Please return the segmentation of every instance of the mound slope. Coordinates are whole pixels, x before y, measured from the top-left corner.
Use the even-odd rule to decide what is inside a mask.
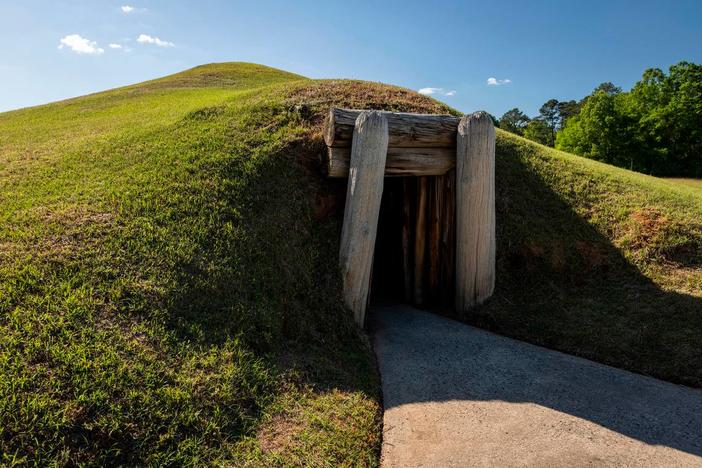
[[[336,265],[344,186],[320,176],[323,118],[330,106],[431,113],[453,112],[446,105],[404,89],[380,84],[341,80],[312,80],[258,65],[236,63],[204,66],[155,81],[48,105],[0,114],[0,449],[7,461],[78,463],[235,463],[272,464],[288,462],[376,464],[380,439],[378,385],[370,348],[341,306]],[[499,131],[498,136],[498,288],[493,300],[464,320],[512,336],[648,374],[697,386],[702,385],[702,352],[697,338],[702,331],[702,198],[696,191],[553,151]]]

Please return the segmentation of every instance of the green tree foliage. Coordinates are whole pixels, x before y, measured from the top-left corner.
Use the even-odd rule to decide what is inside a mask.
[[[635,136],[633,131],[634,122],[621,111],[623,98],[622,94],[610,94],[603,90],[596,90],[585,102],[579,114],[571,118],[565,128],[557,134],[556,146],[561,149],[616,165],[641,170],[639,166],[634,167],[634,156],[636,152],[636,145],[631,141]]]
[[[550,99],[542,105],[536,118],[528,120],[526,126],[522,129],[520,134],[527,138],[545,145],[554,147],[556,139],[556,133],[564,127],[566,121],[579,113],[580,108],[580,104],[573,100],[560,102],[556,99]]]
[[[492,121],[495,127],[500,127],[500,121],[497,117],[490,113],[487,113],[490,118]]]
[[[558,102],[558,112],[560,118],[558,124],[558,130],[562,129],[570,118],[578,114],[580,111],[581,104],[573,100]]]
[[[640,117],[640,137],[644,145],[652,153],[653,163],[652,172],[664,174],[700,177],[702,173],[702,66],[686,62],[681,62],[670,67],[667,77],[660,69],[649,69],[631,91],[631,111]]]
[[[686,62],[681,62],[670,67],[668,75],[659,69],[648,69],[630,92],[623,92],[611,83],[602,83],[582,103],[582,107],[577,115],[567,117],[564,127],[557,135],[556,146],[561,149],[646,173],[665,176],[702,177],[702,66]]]
[[[548,127],[554,130],[558,127],[560,121],[559,108],[558,110],[559,101],[555,99],[551,99],[544,103],[539,110],[540,118],[546,123]]]
[[[604,82],[597,86],[593,92],[593,94],[600,92],[604,93],[611,96],[618,94],[622,92],[622,88],[617,86],[610,82]]]
[[[554,145],[555,137],[555,132],[546,119],[538,118],[531,120],[524,130],[524,137],[531,140],[551,147]]]
[[[502,129],[519,135],[523,135],[524,129],[530,121],[529,117],[517,108],[513,108],[505,113],[499,120],[499,127]]]

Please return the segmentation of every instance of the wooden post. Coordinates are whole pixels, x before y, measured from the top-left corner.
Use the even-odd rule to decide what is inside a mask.
[[[495,132],[492,120],[488,114],[483,111],[462,117],[457,131],[456,165],[456,311],[460,313],[465,312],[471,307],[481,303],[493,294],[495,281],[495,191],[494,187],[495,171]]]
[[[412,280],[412,266],[410,249],[412,228],[411,224],[412,218],[411,213],[412,205],[412,197],[413,193],[412,189],[411,178],[403,178],[403,212],[402,235],[403,266],[404,286],[404,293],[406,302],[411,302],[413,297]]]
[[[427,177],[419,177],[417,180],[417,207],[416,211],[414,265],[414,300],[417,305],[423,304],[424,300],[424,276],[426,243],[427,193]]]
[[[441,275],[441,301],[443,305],[453,304],[454,300],[453,295],[454,291],[455,263],[455,208],[456,210],[455,186],[456,178],[455,171],[452,171],[443,178],[444,203],[442,217],[441,232],[441,260],[442,264]]]
[[[437,298],[438,294],[440,279],[440,258],[441,236],[441,218],[443,206],[443,176],[437,176],[430,179],[430,192],[428,234],[428,284],[426,296],[433,300]]]
[[[370,279],[380,206],[383,189],[383,181],[388,143],[388,121],[382,113],[374,111],[360,113],[356,119],[352,140],[352,145],[345,211],[342,232],[340,252],[340,263],[343,281],[343,293],[345,304],[352,312],[357,323],[363,327],[369,294]]]

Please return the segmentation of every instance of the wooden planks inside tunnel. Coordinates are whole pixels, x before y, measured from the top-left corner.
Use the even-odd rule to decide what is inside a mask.
[[[327,176],[334,178],[347,178],[347,188],[339,258],[344,286],[344,301],[360,325],[364,323],[366,309],[372,297],[378,300],[405,301],[418,306],[451,308],[462,313],[483,302],[493,294],[495,280],[495,218],[494,193],[495,130],[488,113],[480,112],[464,116],[413,114],[331,108],[324,134],[327,151]]]
[[[418,306],[447,308],[453,306],[455,266],[455,199],[454,195],[455,174],[451,171],[445,175],[412,177],[386,177],[381,205],[375,248],[371,286],[372,301],[385,302],[407,302]]]

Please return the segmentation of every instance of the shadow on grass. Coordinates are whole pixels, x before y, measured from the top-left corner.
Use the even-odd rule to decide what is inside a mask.
[[[467,322],[495,332],[670,381],[700,387],[702,383],[702,298],[663,290],[631,264],[606,237],[598,232],[543,181],[542,175],[529,168],[512,145],[498,142],[497,189],[497,224],[498,248],[496,293],[489,303],[463,318]],[[575,183],[597,184],[582,175]]]
[[[663,290],[624,258],[619,250],[572,209],[509,144],[498,144],[497,183],[498,241],[496,293],[487,304],[457,319],[497,333],[658,378],[698,387],[702,386],[702,303],[700,298]],[[502,401],[516,403],[532,403],[581,418],[648,444],[663,445],[702,457],[702,391],[651,379],[503,338],[404,306],[379,308],[373,315],[386,409],[410,403],[456,401]]]
[[[316,196],[339,202],[331,183],[307,173],[295,158],[315,153],[318,149],[285,147],[271,152],[264,137],[246,136],[244,145],[233,147],[231,157],[198,174],[220,181],[199,209],[210,210],[209,223],[198,236],[197,250],[175,267],[176,287],[166,299],[170,326],[181,340],[214,347],[237,335],[260,356],[267,356],[281,372],[293,371],[302,383],[322,389],[342,388],[376,394],[373,361],[351,319],[341,306],[337,265],[339,230],[338,216],[318,217],[314,209]],[[702,300],[689,296],[663,291],[628,262],[611,243],[571,209],[521,158],[517,150],[504,145],[498,147],[498,284],[494,299],[463,320],[492,331],[645,374],[697,386],[702,385],[702,351],[698,342],[702,331]],[[652,432],[635,428],[649,423],[646,415],[636,419],[637,406],[625,406],[625,384],[612,391],[613,399],[633,413],[621,423],[619,414],[589,406],[587,380],[580,380],[583,400],[552,400],[553,386],[532,386],[533,393],[500,393],[499,380],[478,391],[438,387],[436,394],[407,393],[406,402],[469,398],[533,401],[553,406],[649,443],[664,443],[696,454],[697,443],[662,434],[674,422],[659,412],[654,414]],[[460,354],[446,354],[449,367],[460,361]],[[422,334],[421,323],[405,330]],[[524,377],[537,380],[538,372]],[[439,351],[445,343],[434,343]],[[641,404],[652,403],[649,396]]]
[[[339,186],[333,181],[325,181],[310,169],[311,161],[318,161],[319,142],[304,141],[271,151],[253,144],[216,169],[216,177],[236,184],[213,195],[219,208],[195,254],[177,269],[177,288],[168,299],[170,326],[181,340],[194,341],[204,346],[216,346],[236,336],[281,373],[304,385],[311,385],[318,390],[362,391],[375,399],[379,393],[376,372],[369,344],[342,305],[337,262],[341,212],[333,206],[320,209],[319,203],[334,203]]]

